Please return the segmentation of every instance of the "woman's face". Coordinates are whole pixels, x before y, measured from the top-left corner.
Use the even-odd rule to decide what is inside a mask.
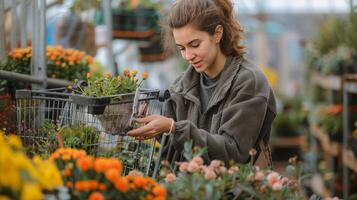
[[[182,57],[190,63],[198,73],[211,71],[215,66],[216,59],[220,49],[219,44],[220,38],[215,37],[210,35],[206,32],[198,30],[189,25],[187,25],[181,28],[173,28],[173,34],[176,44],[180,50]]]

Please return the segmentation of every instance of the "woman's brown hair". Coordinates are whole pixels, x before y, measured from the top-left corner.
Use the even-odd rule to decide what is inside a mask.
[[[223,53],[228,56],[240,56],[244,54],[244,47],[240,43],[242,36],[243,29],[239,22],[235,18],[233,10],[232,0],[176,0],[169,13],[162,24],[165,48],[168,49],[172,46],[174,40],[172,30],[175,28],[180,28],[189,24],[201,31],[204,31],[211,35],[213,35],[218,25],[223,26],[223,35],[220,43],[220,47]]]

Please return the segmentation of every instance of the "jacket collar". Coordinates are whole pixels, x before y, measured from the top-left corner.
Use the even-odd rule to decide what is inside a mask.
[[[212,107],[222,100],[226,95],[230,88],[233,82],[234,78],[239,70],[242,60],[243,62],[243,57],[234,57],[228,56],[222,73],[215,90],[212,95],[207,108],[207,111]],[[172,85],[171,90],[176,93],[180,94],[188,100],[192,101],[200,106],[199,93],[199,82],[200,74],[196,72],[191,64],[182,76],[179,81]]]

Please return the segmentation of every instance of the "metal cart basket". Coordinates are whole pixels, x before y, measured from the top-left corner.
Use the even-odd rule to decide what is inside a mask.
[[[132,137],[126,135],[126,132],[136,126],[132,121],[133,118],[144,116],[150,114],[160,114],[161,107],[161,103],[168,94],[163,91],[142,89],[138,90],[134,93],[116,95],[104,97],[87,97],[68,92],[64,87],[59,89],[37,90],[16,90],[17,120],[18,133],[23,142],[25,147],[31,150],[36,150],[43,148],[45,152],[51,151],[47,148],[57,144],[56,138],[59,133],[53,134],[45,128],[50,126],[61,127],[72,127],[85,126],[80,137],[74,139],[79,141],[63,141],[73,145],[69,147],[79,148],[73,144],[78,145],[89,153],[98,156],[112,156],[119,157],[124,163],[124,173],[128,173],[131,170],[136,169],[141,171],[148,175],[150,170],[155,165],[152,161],[157,141],[155,139],[143,140],[136,140]],[[95,130],[94,135],[91,131],[89,130]]]

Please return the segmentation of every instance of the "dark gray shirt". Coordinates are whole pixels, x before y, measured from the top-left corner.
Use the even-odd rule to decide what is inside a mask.
[[[218,83],[218,82],[220,75],[220,74],[215,77],[216,78],[211,79],[204,73],[200,73],[200,96],[201,108],[201,112],[203,113],[206,111],[208,104],[215,89]]]

